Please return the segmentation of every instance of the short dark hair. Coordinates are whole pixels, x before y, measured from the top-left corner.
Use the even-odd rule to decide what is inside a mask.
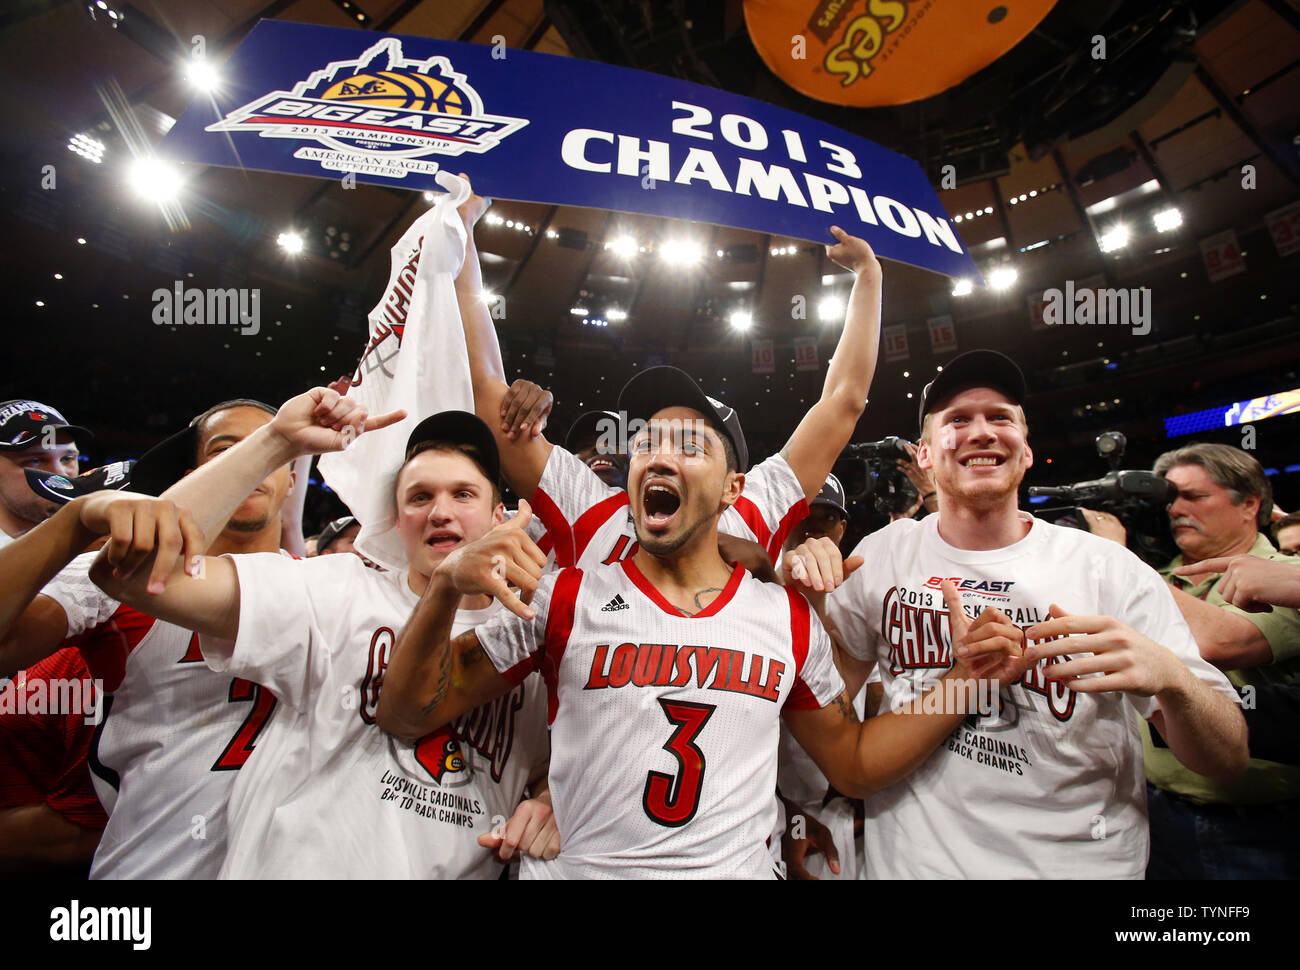
[[[727,472],[738,471],[738,457],[734,442],[724,428],[715,420],[707,419],[710,427],[717,432],[724,446],[724,456]]]
[[[1272,529],[1272,534],[1275,544],[1280,541],[1278,536],[1282,530],[1289,527],[1300,526],[1300,512],[1295,512],[1286,515],[1273,524]]]
[[[1271,484],[1258,460],[1243,450],[1226,444],[1199,442],[1163,453],[1157,458],[1153,471],[1164,478],[1171,468],[1186,465],[1201,466],[1214,483],[1230,491],[1233,504],[1240,505],[1248,497],[1257,497],[1260,503],[1256,518],[1258,531],[1267,531],[1273,507]]]
[[[425,452],[434,451],[457,453],[469,458],[488,481],[492,491],[492,504],[494,508],[502,502],[499,483],[491,478],[481,452],[476,446],[462,442],[446,440],[426,440],[412,443],[407,450],[402,464],[399,468],[395,477],[393,486],[395,490],[402,472],[412,459]]]
[[[217,413],[239,407],[249,407],[259,409],[274,417],[278,413],[278,409],[255,399],[241,398],[224,401],[214,405],[197,415],[190,421],[189,426],[195,430],[194,448],[196,453],[194,457],[196,462],[201,460],[200,450],[204,424]]]

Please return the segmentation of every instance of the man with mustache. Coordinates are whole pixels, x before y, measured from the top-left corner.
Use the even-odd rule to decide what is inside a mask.
[[[1272,509],[1272,488],[1258,460],[1229,444],[1197,443],[1160,455],[1153,469],[1178,487],[1178,497],[1169,507],[1171,531],[1181,553],[1161,570],[1196,637],[1203,658],[1224,670],[1238,688],[1262,688],[1295,683],[1300,675],[1300,610],[1278,605],[1265,612],[1252,612],[1232,604],[1225,573],[1189,575],[1183,567],[1242,555],[1290,564],[1286,557],[1272,548],[1265,534]],[[1246,773],[1231,783],[1202,776],[1179,764],[1158,732],[1145,735],[1152,846],[1148,878],[1300,878],[1300,767],[1253,758]]]

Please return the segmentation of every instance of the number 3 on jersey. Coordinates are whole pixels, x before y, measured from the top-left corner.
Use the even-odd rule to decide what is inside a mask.
[[[649,770],[643,797],[644,809],[651,820],[667,827],[681,827],[692,819],[698,809],[706,763],[705,756],[694,742],[717,706],[681,701],[672,701],[660,699],[659,703],[669,721],[678,727],[662,747],[677,759],[679,767],[677,778],[659,771]]]

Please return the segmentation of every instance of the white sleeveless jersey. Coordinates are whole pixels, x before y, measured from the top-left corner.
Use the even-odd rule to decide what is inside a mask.
[[[562,447],[553,447],[530,505],[546,527],[547,553],[553,551],[556,566],[588,569],[630,558],[637,549],[627,490],[606,484],[580,460]],[[726,510],[718,523],[719,532],[760,543],[775,563],[792,528],[808,514],[808,505],[798,479],[784,458],[779,453],[747,471],[742,494],[733,507]]]
[[[546,681],[552,730],[551,791],[562,848],[557,860],[539,865],[525,858],[521,874],[524,878],[771,878],[776,874],[766,844],[774,822],[779,715],[784,708],[817,709],[831,702],[844,688],[832,660],[829,638],[802,595],[757,580],[736,566],[724,591],[699,615],[687,618],[671,606],[629,560],[584,571],[568,569],[543,577],[533,604],[538,616],[529,623],[504,610],[476,632],[495,667],[514,683],[540,670]]]
[[[375,724],[379,693],[394,641],[419,600],[407,584],[407,574],[370,570],[356,556],[328,556],[295,562],[270,554],[234,555],[241,595],[238,635],[234,642],[201,637],[204,657],[214,668],[261,682],[275,692],[280,704],[258,745],[257,754],[241,772],[230,797],[230,844],[222,878],[495,878],[502,871],[492,852],[477,845],[477,836],[503,823],[519,803],[529,777],[544,770],[548,754],[545,689],[539,677],[524,678],[510,693],[417,742],[398,740]],[[487,610],[458,612],[452,636],[481,624],[501,609],[495,601]]]
[[[102,680],[106,693],[104,718],[96,730],[88,758],[96,792],[110,818],[92,862],[91,879],[215,879],[227,846],[226,808],[233,781],[251,753],[276,705],[275,696],[257,685],[213,672],[203,662],[196,633],[117,604],[90,581],[87,573],[96,553],[79,556],[42,591],[63,606],[73,641],[80,649],[94,678]]]

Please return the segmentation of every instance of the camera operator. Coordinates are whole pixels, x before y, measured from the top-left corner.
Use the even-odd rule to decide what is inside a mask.
[[[1153,468],[1178,488],[1178,497],[1168,508],[1171,530],[1180,553],[1159,572],[1173,585],[1175,599],[1192,629],[1203,657],[1226,672],[1235,687],[1260,687],[1293,683],[1300,670],[1300,611],[1279,605],[1268,612],[1251,612],[1232,604],[1233,585],[1227,572],[1188,576],[1179,567],[1241,555],[1267,560],[1283,559],[1261,532],[1267,528],[1272,508],[1272,488],[1257,459],[1228,444],[1197,443],[1160,455]],[[1210,780],[1180,765],[1154,731],[1145,736],[1152,845],[1148,878],[1297,878],[1300,871],[1300,769],[1253,758],[1245,775],[1230,783]]]

